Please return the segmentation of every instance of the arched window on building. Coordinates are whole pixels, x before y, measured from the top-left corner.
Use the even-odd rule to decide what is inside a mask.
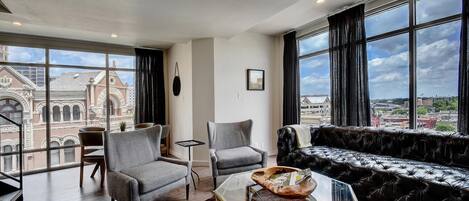
[[[13,99],[4,99],[0,100],[0,113],[5,116],[14,121],[18,123],[22,123],[23,112],[23,108],[21,104],[17,101]],[[0,125],[6,125],[11,124],[2,118],[0,118]]]
[[[46,117],[47,111],[47,110],[46,106],[43,106],[42,109],[42,121],[45,122],[47,121],[47,115]]]
[[[64,151],[64,162],[67,163],[75,162],[75,148],[65,148]],[[74,141],[69,139],[64,142],[64,146],[70,146],[75,144],[75,142]]]
[[[16,156],[16,169],[19,169],[19,166],[20,158],[18,153]],[[15,147],[15,151],[18,152],[20,151],[20,146],[18,143]]]
[[[78,105],[74,105],[73,108],[73,120],[80,120],[80,109]]]
[[[59,165],[60,163],[60,150],[58,149],[54,149],[50,151],[50,157],[52,167],[54,165]],[[53,141],[50,143],[50,147],[58,147],[61,145],[58,142],[54,141]]]
[[[70,121],[71,117],[71,115],[70,106],[66,105],[63,107],[63,121]]]
[[[61,117],[60,112],[60,107],[58,106],[54,106],[53,109],[53,121],[55,122],[59,122],[60,120],[60,115]]]
[[[114,105],[114,102],[111,100],[109,100],[110,110],[110,115],[115,115],[116,113],[116,109]],[[107,111],[106,104],[105,102],[103,105],[103,114],[106,114]]]
[[[13,159],[12,155],[8,155],[3,157],[4,158],[3,162],[4,162],[3,166],[3,170],[4,172],[8,172],[12,171],[12,162],[13,164],[12,157]],[[3,147],[3,153],[9,153],[13,151],[13,147],[10,145],[6,145],[4,146]]]

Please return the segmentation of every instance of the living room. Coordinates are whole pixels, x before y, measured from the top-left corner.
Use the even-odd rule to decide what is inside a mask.
[[[110,0],[95,1],[53,0],[0,0],[0,200],[60,201],[65,200],[199,200],[203,201],[286,200],[348,201],[367,200],[469,200],[469,128],[468,38],[469,0],[260,0],[140,1]]]

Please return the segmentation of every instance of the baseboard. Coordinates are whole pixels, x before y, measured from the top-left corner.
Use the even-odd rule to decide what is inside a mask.
[[[207,167],[209,166],[209,162],[204,160],[193,160],[192,162],[192,166],[195,167]],[[173,149],[171,149],[170,152],[171,155],[179,159],[183,160],[187,160],[187,155],[186,155],[183,153],[177,151]]]

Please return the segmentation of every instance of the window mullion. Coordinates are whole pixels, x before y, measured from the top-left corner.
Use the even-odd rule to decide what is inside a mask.
[[[415,0],[410,0],[409,3],[409,126],[412,130],[417,128],[416,104],[417,98],[416,63],[416,56],[417,58],[416,51],[417,47],[416,46],[416,32],[415,28],[416,20],[416,8],[415,4],[416,4]]]
[[[45,79],[46,89],[46,139],[46,155],[47,165],[46,169],[48,170],[51,168],[50,147],[50,135],[51,131],[50,120],[51,115],[50,114],[50,65],[49,48],[45,48],[45,58],[46,56],[45,63],[45,73],[46,81]]]

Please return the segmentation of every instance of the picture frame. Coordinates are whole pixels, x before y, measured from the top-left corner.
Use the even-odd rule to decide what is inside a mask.
[[[264,91],[265,89],[265,70],[261,69],[247,69],[247,90],[252,91]]]

